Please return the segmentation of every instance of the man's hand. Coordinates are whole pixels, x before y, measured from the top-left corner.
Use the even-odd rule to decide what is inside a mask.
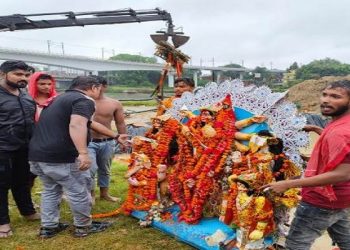
[[[88,154],[89,153],[82,153],[81,155],[80,153],[77,159],[79,163],[79,170],[84,171],[90,168],[91,164],[91,160]]]
[[[117,141],[121,144],[126,147],[130,146],[130,141],[129,143],[128,138],[132,137],[131,136],[127,134],[119,134],[117,138]]]
[[[304,131],[309,132],[314,132],[320,135],[322,133],[323,129],[323,128],[320,127],[315,125],[305,125],[303,129]]]
[[[289,188],[293,188],[292,187],[289,180],[284,180],[286,181],[281,181],[275,182],[265,185],[260,188],[260,190],[267,191],[272,191],[276,193],[282,193],[289,189]]]

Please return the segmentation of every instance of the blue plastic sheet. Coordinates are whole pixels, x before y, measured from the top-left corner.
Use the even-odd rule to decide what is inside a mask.
[[[212,235],[219,229],[227,236],[226,240],[229,239],[234,239],[236,235],[234,230],[225,224],[218,220],[218,218],[203,218],[199,223],[194,225],[190,225],[184,222],[179,222],[178,219],[179,210],[178,206],[174,206],[169,209],[172,215],[172,219],[163,222],[159,221],[153,221],[152,226],[168,234],[173,236],[181,241],[186,243],[198,249],[213,250],[219,249],[219,246],[210,246],[206,243],[205,238]],[[132,216],[137,218],[141,220],[144,220],[148,212],[140,211],[133,211]]]

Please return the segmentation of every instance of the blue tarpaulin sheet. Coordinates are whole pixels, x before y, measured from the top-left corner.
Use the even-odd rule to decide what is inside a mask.
[[[213,250],[219,249],[219,246],[210,246],[206,243],[205,238],[212,235],[219,229],[228,237],[225,239],[231,239],[235,238],[235,231],[231,228],[225,224],[218,220],[218,218],[203,218],[199,223],[194,225],[190,225],[184,222],[179,222],[178,219],[179,210],[178,206],[174,206],[169,209],[172,215],[172,219],[165,221],[153,221],[152,226],[168,234],[173,236],[178,239],[198,249]],[[137,218],[141,220],[145,219],[147,212],[141,211],[133,211],[132,216]]]

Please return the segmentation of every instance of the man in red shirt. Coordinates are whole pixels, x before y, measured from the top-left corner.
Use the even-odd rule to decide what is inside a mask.
[[[262,188],[268,187],[275,192],[280,193],[290,188],[298,187],[302,187],[302,200],[296,211],[286,242],[286,249],[299,250],[306,250],[310,248],[316,238],[320,237],[326,229],[333,241],[338,245],[340,249],[350,250],[350,221],[349,217],[350,209],[350,105],[350,80],[342,80],[331,83],[322,91],[321,102],[321,111],[323,115],[330,116],[332,120],[323,131],[318,141],[315,146],[302,179],[289,180],[272,183]]]

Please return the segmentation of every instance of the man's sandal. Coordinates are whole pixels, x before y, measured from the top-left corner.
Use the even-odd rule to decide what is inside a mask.
[[[13,233],[11,229],[10,229],[6,231],[0,231],[0,238],[7,238],[13,235]]]

